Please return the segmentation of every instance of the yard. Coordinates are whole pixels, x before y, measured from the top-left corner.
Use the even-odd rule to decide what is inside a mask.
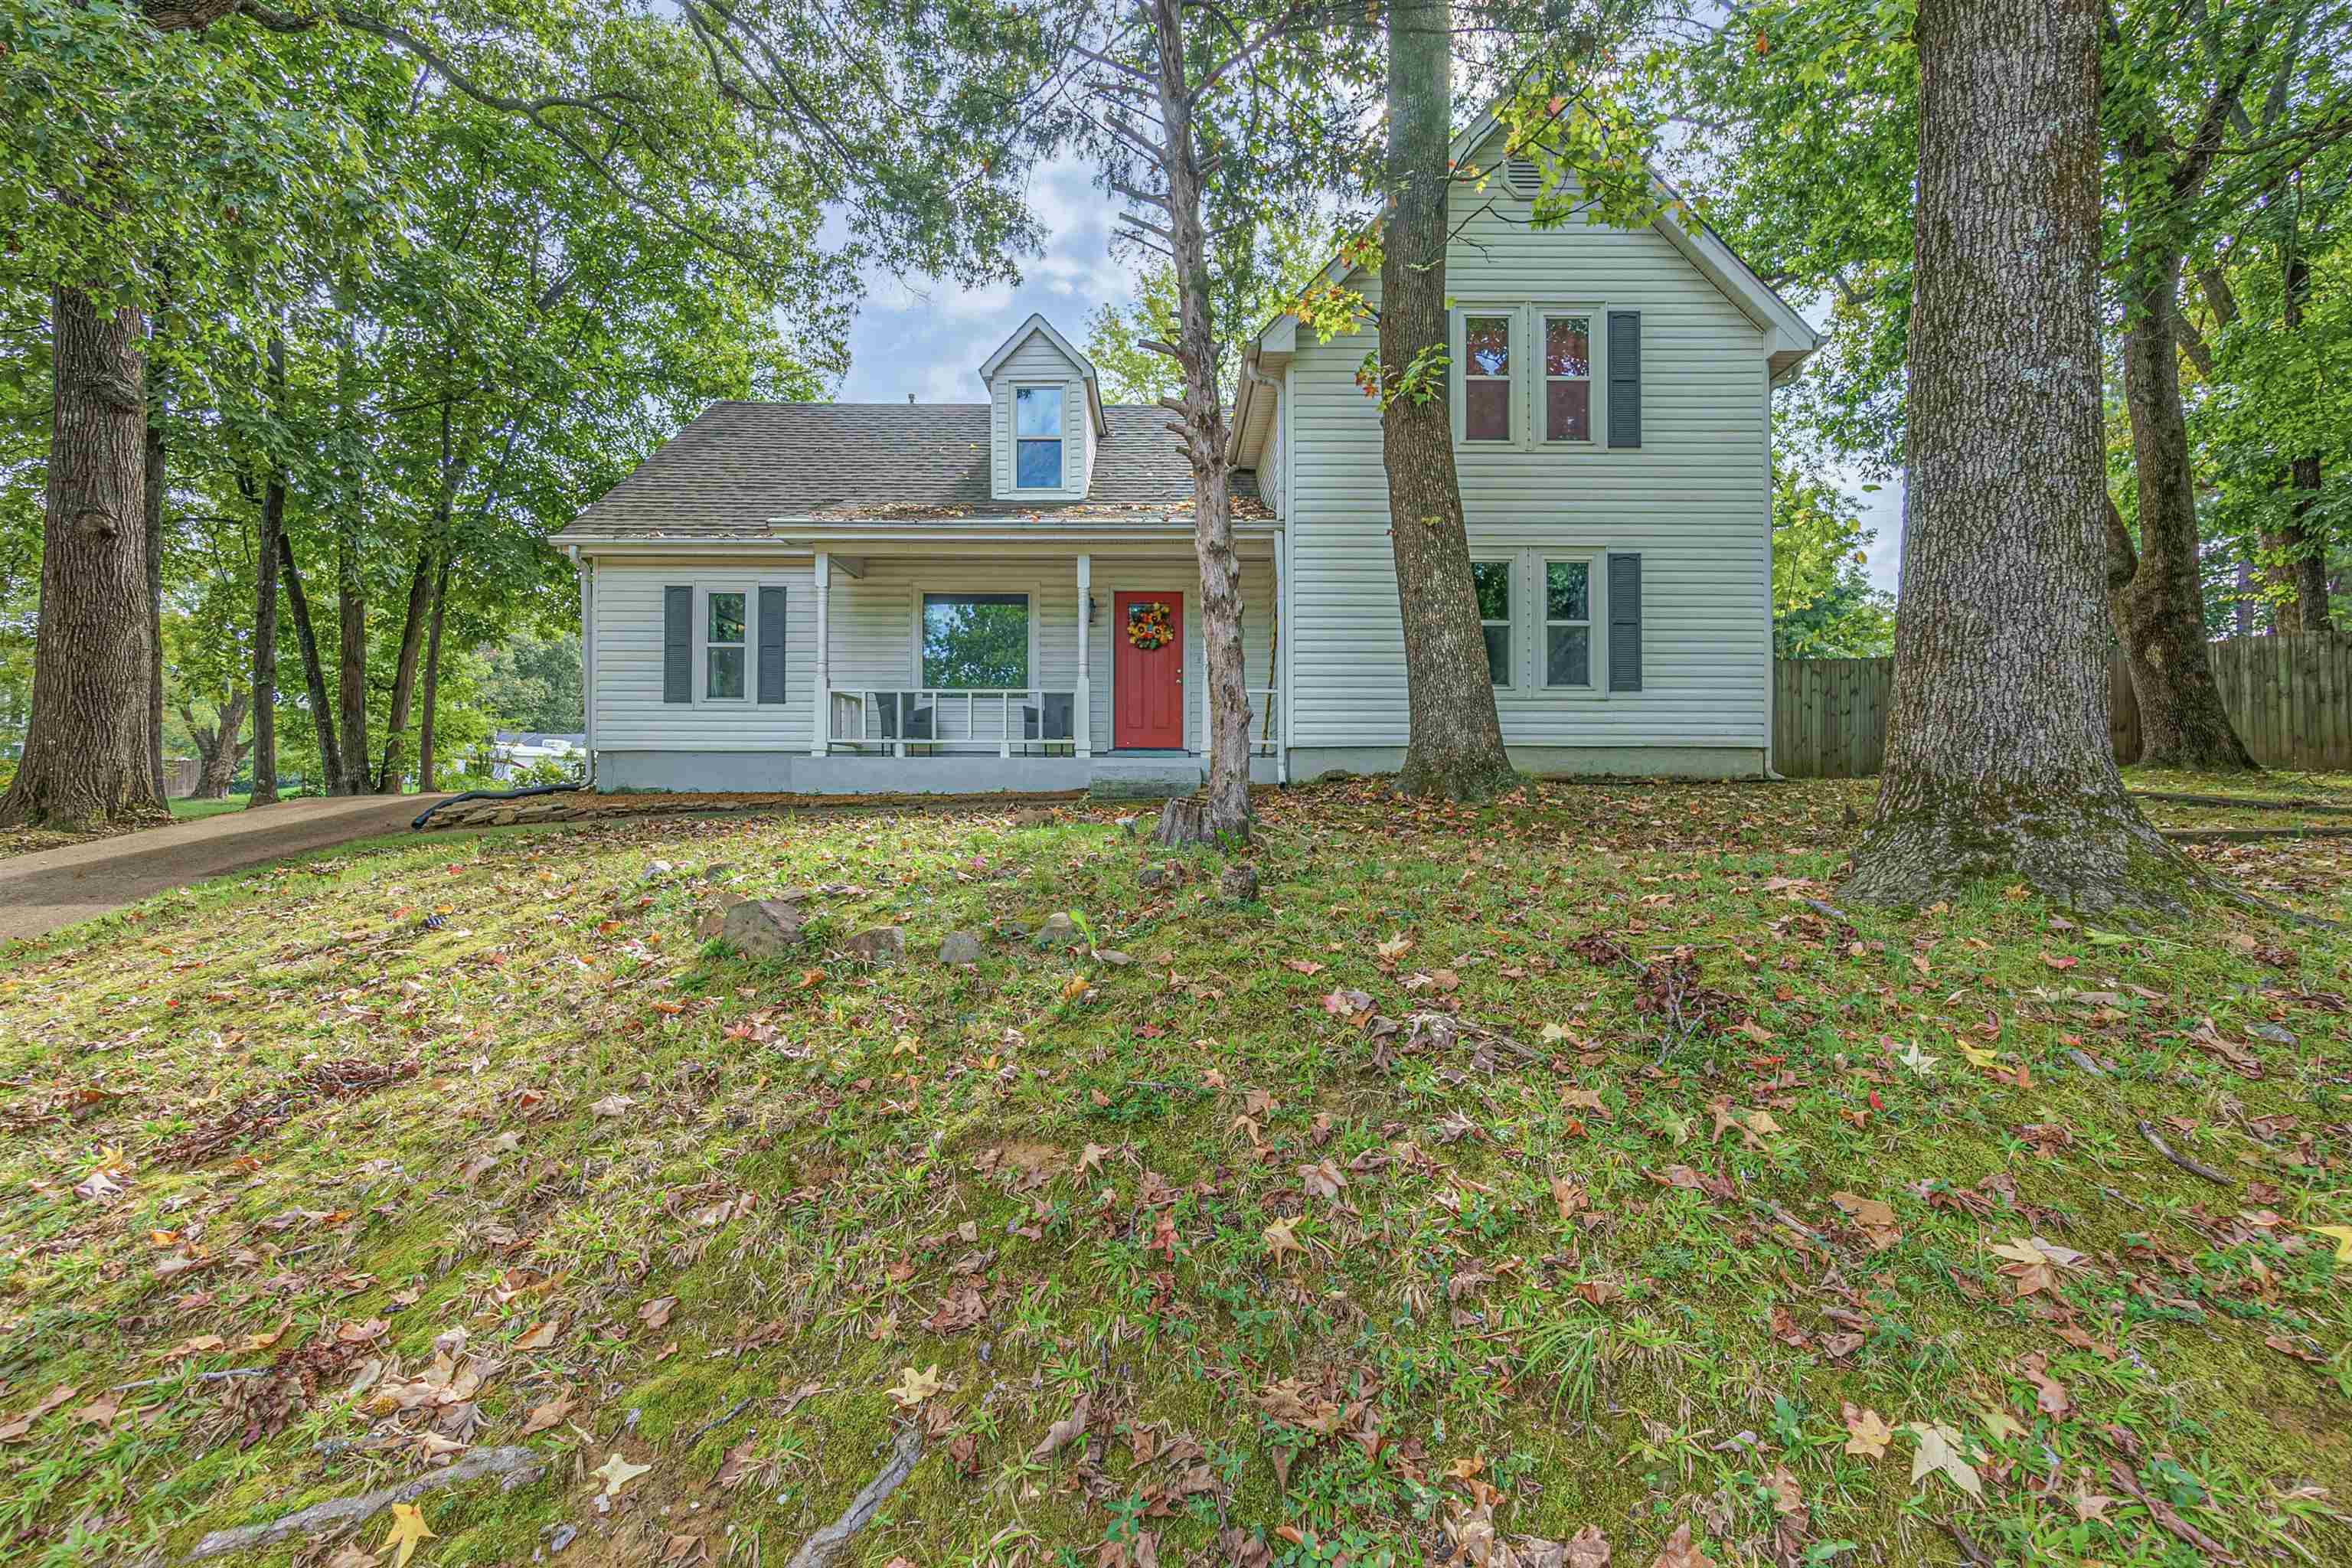
[[[1406,806],[1361,781],[1268,796],[1254,900],[1223,896],[1218,856],[1170,864],[1096,806],[1020,829],[1006,812],[677,819],[381,841],[176,895],[0,962],[0,1559],[176,1563],[203,1537],[452,1464],[531,1474],[425,1489],[305,1559],[333,1563],[781,1563],[882,1469],[905,1426],[926,1447],[843,1562],[1563,1565],[1722,1563],[2352,1562],[2352,1102],[2347,935],[2220,907],[2191,926],[2108,929],[2000,892],[1902,919],[1835,908],[1832,880],[1871,784],[1541,786],[1480,813]],[[2352,918],[2352,837],[2199,844],[2192,852],[2263,900]],[[696,934],[706,913],[798,887],[803,945],[755,961]],[[2166,826],[2258,826],[2284,816],[2156,805]],[[851,937],[901,925],[904,963],[853,960]],[[2346,779],[2271,780],[2278,793],[2352,801]],[[982,938],[976,968],[933,961],[953,931]]]

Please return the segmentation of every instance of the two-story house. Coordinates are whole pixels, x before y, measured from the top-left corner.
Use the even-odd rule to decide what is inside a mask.
[[[555,536],[580,571],[589,749],[596,787],[833,793],[1192,787],[1205,765],[1204,689],[1187,459],[1161,409],[1104,404],[1093,365],[1052,322],[1032,315],[976,368],[984,400],[958,405],[717,404]],[[1753,776],[1768,765],[1771,700],[1770,388],[1817,345],[1810,327],[1714,235],[1670,213],[1644,229],[1528,224],[1538,171],[1512,161],[1486,186],[1454,195],[1449,397],[1475,582],[1503,731],[1517,763],[1533,773]],[[1356,385],[1370,330],[1325,342],[1285,317],[1252,342],[1233,419],[1254,778],[1272,782],[1396,767],[1407,740],[1406,685],[1377,406]],[[1502,157],[1491,120],[1473,128],[1459,150]],[[1347,278],[1377,305],[1377,277]]]

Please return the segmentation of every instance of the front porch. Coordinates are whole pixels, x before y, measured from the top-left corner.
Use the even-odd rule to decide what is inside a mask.
[[[949,763],[959,777],[1070,781],[954,784],[956,788],[1086,787],[1099,781],[1197,781],[1206,755],[1209,695],[1194,563],[1160,544],[1059,555],[992,552],[985,558],[813,551],[814,732],[809,753],[850,775],[887,776],[891,787],[925,788],[916,774],[928,764]],[[1244,565],[1244,646],[1252,761],[1270,763],[1267,783],[1279,772],[1283,715],[1275,679],[1274,552],[1268,541]]]

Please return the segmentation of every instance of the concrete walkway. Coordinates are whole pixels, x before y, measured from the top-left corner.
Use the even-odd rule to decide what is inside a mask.
[[[161,892],[280,858],[364,837],[404,830],[416,815],[443,795],[315,797],[233,812],[0,859],[0,941],[29,938],[122,908]]]

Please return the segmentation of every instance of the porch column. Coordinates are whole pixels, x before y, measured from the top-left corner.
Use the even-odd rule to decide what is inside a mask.
[[[1089,609],[1091,581],[1091,554],[1076,555],[1077,641],[1074,705],[1075,755],[1081,760],[1091,757],[1090,681],[1088,669]]]
[[[820,551],[814,556],[814,631],[815,647],[811,755],[822,758],[829,753],[830,733],[830,689],[828,622],[830,561],[829,552]]]

